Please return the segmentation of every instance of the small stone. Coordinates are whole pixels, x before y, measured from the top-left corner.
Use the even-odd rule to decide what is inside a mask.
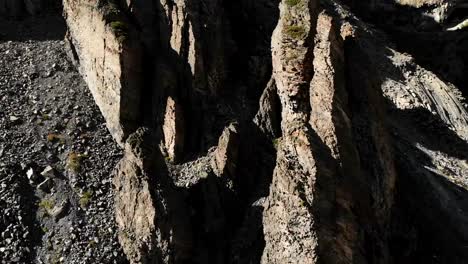
[[[34,172],[33,168],[29,168],[26,174],[28,179],[31,181],[35,181],[37,179],[37,175]]]
[[[21,120],[17,117],[15,116],[11,116],[10,115],[9,120],[14,123],[17,123]]]
[[[65,213],[68,206],[68,200],[66,200],[62,202],[61,205],[57,206],[56,206],[51,210],[50,215],[52,215],[56,220],[64,216],[64,212]]]
[[[49,178],[51,178],[55,177],[54,169],[50,166],[47,166],[41,173],[42,176]]]

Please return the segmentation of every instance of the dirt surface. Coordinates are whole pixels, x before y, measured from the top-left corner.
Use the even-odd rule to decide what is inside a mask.
[[[0,20],[0,107],[0,263],[127,263],[116,238],[112,186],[112,171],[121,156],[121,151],[108,132],[102,117],[81,77],[67,58],[63,40],[66,25],[61,17],[48,15],[44,17],[30,18],[20,21]]]

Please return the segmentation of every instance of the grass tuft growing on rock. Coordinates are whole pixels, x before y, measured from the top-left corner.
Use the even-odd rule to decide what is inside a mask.
[[[54,207],[55,206],[53,201],[46,199],[44,199],[39,202],[38,207],[42,209],[44,212],[44,216],[49,216],[49,213]]]
[[[115,33],[117,37],[118,40],[122,42],[123,41],[127,38],[128,34],[128,27],[124,22],[120,21],[112,21],[111,23],[110,21],[110,26]]]
[[[92,197],[93,193],[91,190],[87,190],[89,191],[84,192],[80,198],[79,201],[80,207],[85,208],[88,206]]]
[[[47,141],[52,143],[59,142],[63,144],[65,141],[64,137],[62,135],[53,133],[49,133],[47,136]]]
[[[66,164],[67,169],[68,169],[73,172],[79,172],[81,169],[81,164],[83,157],[83,156],[78,153],[74,152],[70,152],[67,159],[67,166]]]
[[[306,36],[306,30],[303,26],[293,25],[288,25],[284,27],[284,33],[291,38],[296,39],[304,39]]]
[[[273,146],[277,151],[281,140],[281,138],[276,138],[272,140],[272,141]]]
[[[300,0],[286,0],[285,2],[287,6],[292,7],[297,5],[302,1]]]

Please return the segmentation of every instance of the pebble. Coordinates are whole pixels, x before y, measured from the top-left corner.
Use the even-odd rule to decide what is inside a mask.
[[[31,181],[33,181],[37,179],[37,177],[32,168],[29,168],[26,174],[28,179]]]
[[[15,122],[19,121],[20,119],[18,117],[14,116],[10,116],[9,119],[10,121]]]
[[[54,169],[50,166],[50,165],[46,167],[41,173],[41,175],[48,178],[52,178],[55,177]]]

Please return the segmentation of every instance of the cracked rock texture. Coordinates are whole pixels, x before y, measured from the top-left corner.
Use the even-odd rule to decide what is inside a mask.
[[[123,150],[123,157],[109,176],[113,178],[113,207],[118,239],[128,263],[357,263],[361,264],[422,263],[466,263],[468,259],[468,118],[466,99],[468,92],[466,72],[468,31],[445,31],[467,17],[466,1],[417,0],[238,0],[102,0],[91,3],[85,0],[63,0],[63,13],[67,26],[66,43],[68,55],[81,74],[105,120],[110,134]],[[52,215],[66,214],[66,203],[49,209]],[[8,120],[13,125],[20,121],[12,114]],[[23,243],[35,243],[33,238],[27,237]],[[41,188],[48,190],[48,182],[41,182]],[[28,229],[19,219],[18,226]]]

